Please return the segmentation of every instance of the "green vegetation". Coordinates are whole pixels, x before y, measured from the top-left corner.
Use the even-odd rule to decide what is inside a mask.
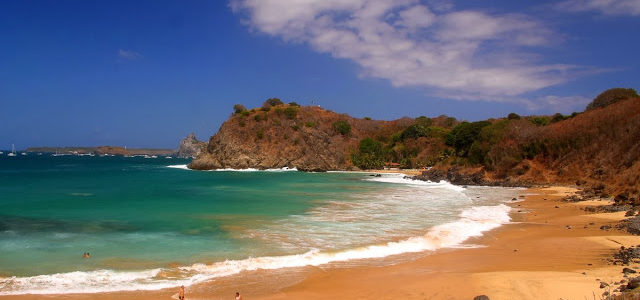
[[[521,118],[520,115],[519,115],[515,113],[509,113],[507,117],[510,120],[516,120]]]
[[[306,121],[305,124],[306,127],[313,128],[317,127],[318,123],[317,121]]]
[[[349,134],[351,130],[351,127],[349,123],[343,120],[341,120],[334,122],[332,125],[334,129],[337,132],[344,136]]]
[[[292,120],[296,118],[298,112],[298,108],[294,106],[288,106],[284,111],[285,116],[289,119]]]
[[[269,98],[264,102],[263,107],[266,106],[276,106],[281,105],[284,103],[278,98]]]
[[[456,126],[446,137],[446,145],[454,147],[457,155],[463,157],[467,157],[470,148],[484,127],[491,125],[491,123],[487,121],[480,121],[471,123],[467,122],[464,122]]]
[[[265,130],[261,129],[257,131],[256,134],[257,139],[262,139],[264,136],[264,131]]]
[[[528,120],[533,124],[539,126],[544,126],[549,124],[550,122],[550,118],[546,116],[536,116],[532,117],[529,117]]]
[[[369,120],[369,121],[373,119],[369,117],[364,117],[364,120]]]
[[[233,106],[234,112],[235,114],[239,114],[247,111],[246,107],[240,104],[236,104]]]
[[[288,103],[290,106],[294,106],[299,107],[300,105],[298,103],[294,102],[290,102]]]
[[[614,88],[607,90],[597,96],[585,109],[588,110],[605,107],[609,105],[617,102],[623,100],[631,98],[635,98],[639,97],[637,91],[631,88]]]
[[[354,153],[352,156],[352,162],[358,167],[362,169],[377,169],[381,168],[384,164],[384,158],[383,151],[381,143],[370,138],[365,138],[360,141],[359,148],[358,152]]]

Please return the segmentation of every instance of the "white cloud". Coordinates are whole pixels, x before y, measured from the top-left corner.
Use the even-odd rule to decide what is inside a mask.
[[[252,29],[292,42],[309,44],[316,52],[329,53],[334,57],[351,60],[361,67],[361,76],[386,79],[396,86],[414,86],[426,88],[440,94],[464,94],[486,99],[494,97],[514,96],[558,84],[567,80],[566,72],[574,67],[567,65],[538,63],[526,50],[533,46],[543,46],[549,44],[554,34],[538,21],[521,14],[506,14],[500,15],[468,10],[453,11],[449,1],[439,1],[440,7],[432,9],[416,0],[232,0],[230,4],[233,11],[241,15]]]
[[[143,57],[140,53],[136,52],[137,51],[119,49],[118,52],[118,59],[121,60],[136,60]]]
[[[606,15],[621,15],[640,16],[640,0],[568,0],[560,3],[555,6],[560,10],[576,12],[587,11],[596,11]]]

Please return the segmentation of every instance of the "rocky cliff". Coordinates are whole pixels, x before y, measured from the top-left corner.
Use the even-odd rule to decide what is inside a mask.
[[[195,157],[199,155],[206,147],[207,143],[197,140],[197,139],[194,133],[191,133],[180,142],[176,156],[183,158],[191,157]]]
[[[363,137],[371,136],[378,132],[386,132],[391,133],[410,123],[412,119],[402,119],[394,121],[379,121],[368,119],[359,119],[325,110],[319,107],[281,104],[260,109],[238,111],[231,116],[210,139],[207,148],[188,167],[203,170],[209,169],[232,168],[236,169],[253,168],[266,169],[287,167],[307,171],[346,170],[354,168],[348,157]],[[343,124],[349,131],[337,126],[336,124]]]

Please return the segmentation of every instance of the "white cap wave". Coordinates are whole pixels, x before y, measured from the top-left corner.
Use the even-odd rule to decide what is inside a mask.
[[[26,277],[16,277],[0,278],[0,295],[79,293],[90,293],[139,290],[154,290],[182,285],[190,285],[220,277],[232,275],[244,271],[263,269],[275,269],[293,267],[316,266],[336,262],[363,259],[378,258],[405,253],[426,251],[458,246],[470,237],[481,236],[483,232],[496,228],[510,221],[509,213],[510,207],[502,204],[495,206],[484,206],[474,207],[464,210],[456,221],[432,227],[426,234],[399,241],[333,252],[324,252],[312,250],[302,254],[294,255],[250,258],[239,260],[231,260],[209,264],[196,264],[175,269],[155,269],[140,271],[123,271],[101,270],[85,272],[74,272]]]

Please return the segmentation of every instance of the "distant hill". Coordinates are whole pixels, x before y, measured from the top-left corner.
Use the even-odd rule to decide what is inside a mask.
[[[512,113],[505,117],[476,122],[463,122],[447,116],[410,118],[387,121],[355,118],[316,107],[282,103],[279,99],[270,99],[260,108],[248,110],[237,104],[231,116],[210,139],[206,149],[188,167],[195,169],[239,168],[272,168],[293,167],[307,171],[378,169],[387,164],[408,168],[432,167],[424,179],[445,179],[462,184],[488,184],[519,185],[555,183],[589,185],[602,192],[626,191],[636,194],[640,177],[640,98],[621,95],[614,89],[601,94],[586,112],[567,115],[557,114],[550,116],[522,116]]]
[[[59,153],[62,154],[92,154],[101,155],[103,154],[116,155],[172,155],[177,151],[172,149],[163,149],[141,148],[126,148],[118,146],[100,146],[96,147],[28,147],[25,152]]]

